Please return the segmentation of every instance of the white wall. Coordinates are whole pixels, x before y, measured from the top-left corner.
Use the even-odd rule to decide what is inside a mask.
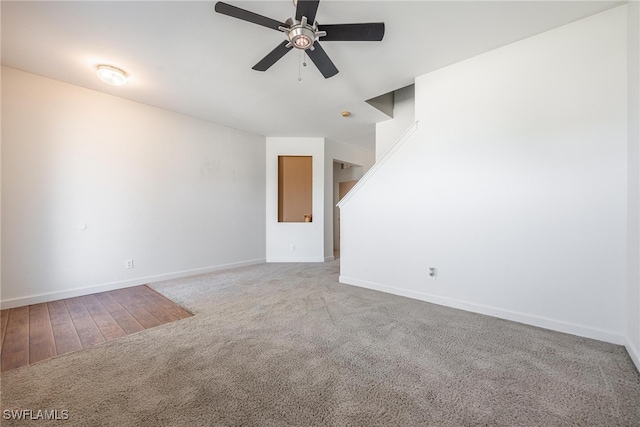
[[[380,160],[389,148],[395,144],[402,135],[415,121],[415,88],[413,84],[397,90],[394,93],[393,118],[376,124],[376,146],[375,151],[376,161]]]
[[[264,137],[230,129],[211,123],[8,68],[2,68],[2,307],[15,306],[239,265],[265,261],[265,242]],[[134,269],[125,269],[125,259],[134,259]],[[86,230],[79,230],[79,224],[86,224]]]
[[[324,262],[324,198],[325,192],[324,185],[325,169],[324,138],[294,138],[266,137],[266,262]],[[278,222],[278,159],[280,155],[299,156],[312,156],[313,180],[312,196],[313,202],[312,222],[306,223]],[[295,245],[295,250],[291,250],[291,245]]]
[[[342,206],[341,281],[608,341],[623,343],[626,328],[625,303],[627,101],[626,96],[626,5],[427,74],[416,79],[416,119],[421,122],[418,131]],[[428,266],[438,268],[437,280],[428,279]]]
[[[628,4],[628,45],[627,49],[628,55],[628,194],[627,230],[627,348],[640,371],[640,2],[631,0]]]
[[[347,176],[353,180],[361,178],[364,173],[373,165],[375,158],[374,152],[351,145],[331,140],[326,140],[325,147],[325,205],[324,254],[325,260],[332,260],[333,258],[335,232],[334,232],[337,189],[338,182],[334,173],[334,161],[361,166],[349,169],[353,173]]]

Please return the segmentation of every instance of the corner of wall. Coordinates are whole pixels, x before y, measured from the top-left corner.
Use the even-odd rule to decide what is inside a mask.
[[[627,3],[627,73],[628,105],[627,184],[627,290],[626,301],[627,331],[627,350],[640,370],[639,354],[640,344],[640,1],[634,0]]]
[[[634,346],[633,342],[627,337],[625,344],[625,347],[630,357],[635,365],[639,373],[640,371],[640,350]]]

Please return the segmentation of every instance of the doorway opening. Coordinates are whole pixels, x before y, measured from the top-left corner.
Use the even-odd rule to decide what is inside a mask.
[[[355,185],[364,174],[364,167],[337,160],[334,160],[334,240],[334,258],[337,259],[340,257],[340,235],[341,231],[340,220],[340,210],[336,205]]]

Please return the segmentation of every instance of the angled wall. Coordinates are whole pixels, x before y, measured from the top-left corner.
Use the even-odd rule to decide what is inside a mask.
[[[2,68],[2,308],[55,299],[264,261],[265,255],[264,137],[235,130],[160,109],[8,68]],[[133,259],[134,268],[125,270],[125,262]]]
[[[418,77],[415,86],[417,132],[342,206],[341,281],[571,333],[618,343],[625,342],[627,171],[627,121],[626,6],[622,6]],[[428,267],[438,268],[435,281],[428,277]]]
[[[397,141],[401,136],[415,121],[415,87],[414,84],[401,88],[393,92],[393,117],[389,119],[376,124],[376,144],[375,149],[376,161],[380,160],[384,155]]]

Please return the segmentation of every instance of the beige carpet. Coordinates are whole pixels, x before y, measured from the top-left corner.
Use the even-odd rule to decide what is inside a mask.
[[[68,421],[41,422],[36,425],[121,426],[348,426],[479,426],[640,426],[640,376],[622,347],[349,286],[337,284],[338,264],[268,264],[156,284],[152,287],[193,312],[196,316],[2,374],[2,409],[68,410]],[[2,426],[32,424],[2,420]]]

